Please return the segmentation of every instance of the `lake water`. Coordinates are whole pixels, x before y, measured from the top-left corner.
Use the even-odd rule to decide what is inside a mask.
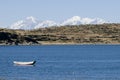
[[[0,80],[120,80],[120,45],[47,45],[45,46],[0,46]],[[35,60],[37,61],[35,65],[33,66],[18,66],[13,64],[13,61],[33,61],[31,60]]]

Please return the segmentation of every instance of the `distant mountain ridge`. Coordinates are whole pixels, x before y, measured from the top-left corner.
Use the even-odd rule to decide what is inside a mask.
[[[12,29],[19,29],[30,30],[35,29],[49,27],[54,26],[58,26],[73,25],[88,24],[101,24],[106,23],[106,21],[102,19],[98,18],[90,19],[92,18],[82,18],[78,16],[73,16],[73,17],[66,20],[60,23],[58,23],[54,21],[48,20],[44,21],[40,21],[32,16],[28,17],[26,19],[18,21],[14,23],[10,26],[7,28]]]
[[[67,20],[62,23],[63,27],[65,25],[74,25],[87,24],[102,24],[106,22],[107,21],[102,20],[104,19],[97,18],[93,19],[89,18],[82,18],[78,16],[75,16]]]

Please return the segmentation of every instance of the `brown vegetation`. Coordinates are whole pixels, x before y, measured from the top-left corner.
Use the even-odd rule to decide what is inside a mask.
[[[6,44],[11,44],[9,43],[14,44],[13,43],[18,45],[21,44],[29,44],[27,43],[32,44],[120,44],[120,24],[103,24],[99,25],[87,25],[71,26],[63,26],[59,27],[43,28],[35,30],[12,30],[4,29],[0,29],[0,42],[1,44],[6,42]],[[12,43],[11,42],[12,40]]]

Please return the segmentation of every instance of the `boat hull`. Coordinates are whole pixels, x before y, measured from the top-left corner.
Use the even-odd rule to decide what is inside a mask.
[[[14,61],[13,63],[17,65],[34,65],[36,61],[24,62]]]

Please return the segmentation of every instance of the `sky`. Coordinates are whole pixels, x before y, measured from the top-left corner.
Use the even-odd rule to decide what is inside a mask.
[[[25,18],[31,16],[35,17],[40,20],[48,20],[61,21],[65,20],[74,16],[79,16],[85,18],[83,17],[94,18],[101,18],[109,22],[115,22],[119,23],[120,21],[120,0],[0,0],[0,26],[7,26],[12,24],[17,21]]]

